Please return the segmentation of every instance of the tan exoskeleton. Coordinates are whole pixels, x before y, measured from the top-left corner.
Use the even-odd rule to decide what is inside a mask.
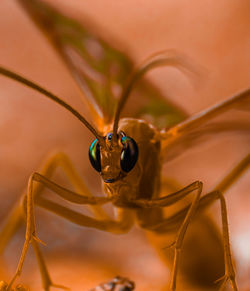
[[[107,126],[103,135],[96,131],[76,110],[54,95],[30,81],[4,68],[0,68],[0,74],[20,82],[38,91],[63,106],[78,118],[93,134],[96,138],[90,146],[89,155],[92,166],[101,176],[104,184],[105,196],[94,197],[79,177],[67,157],[62,154],[58,154],[48,161],[41,173],[34,172],[30,177],[27,194],[24,198],[22,205],[17,207],[13,212],[0,235],[0,250],[1,252],[16,230],[22,219],[23,206],[26,214],[26,235],[23,249],[16,273],[6,289],[10,291],[16,279],[21,273],[25,257],[31,242],[37,256],[41,273],[44,290],[49,291],[51,286],[62,287],[53,284],[41,253],[34,215],[34,206],[37,205],[81,226],[94,228],[116,234],[127,233],[135,223],[146,230],[159,235],[178,229],[177,237],[171,246],[174,250],[174,258],[170,286],[170,290],[176,290],[176,284],[177,272],[180,266],[181,253],[184,237],[192,217],[196,211],[200,213],[219,198],[221,209],[223,241],[225,263],[225,273],[221,281],[220,290],[225,288],[229,279],[233,289],[238,291],[230,248],[226,204],[223,194],[238,178],[249,165],[250,159],[249,155],[240,162],[217,186],[214,190],[201,198],[203,183],[198,180],[182,189],[177,190],[170,194],[162,195],[161,191],[164,187],[164,181],[161,181],[161,170],[163,162],[163,153],[186,138],[190,133],[194,134],[199,127],[222,112],[249,103],[250,90],[245,91],[169,129],[160,131],[146,121],[129,118],[120,118],[120,114],[132,89],[137,81],[149,70],[157,66],[169,65],[178,66],[182,65],[177,57],[160,54],[150,59],[132,75],[120,98],[114,119],[113,125]],[[67,201],[81,205],[89,205],[93,208],[96,218],[89,217],[42,197],[42,191],[45,186]],[[78,192],[73,192],[64,188],[50,180],[53,171],[59,165],[63,167]],[[167,218],[164,217],[163,209],[176,203],[192,193],[196,194],[190,205]],[[117,209],[117,217],[113,220],[104,212],[100,206],[107,203],[112,203]],[[217,130],[224,130],[223,126]]]

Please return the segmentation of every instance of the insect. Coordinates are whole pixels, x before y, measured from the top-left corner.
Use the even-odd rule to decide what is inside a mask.
[[[228,127],[226,123],[210,123],[217,116],[224,111],[228,111],[234,108],[245,108],[249,101],[249,90],[241,93],[201,114],[174,125],[169,123],[166,130],[158,130],[147,122],[140,119],[120,119],[120,114],[131,90],[145,72],[158,65],[170,64],[185,68],[185,60],[170,52],[156,55],[148,60],[145,64],[132,74],[123,90],[117,108],[116,102],[105,94],[98,96],[98,92],[108,92],[113,95],[116,87],[109,84],[102,90],[98,90],[93,86],[92,79],[77,67],[75,60],[78,56],[70,43],[53,42],[81,80],[82,88],[88,88],[89,102],[95,104],[97,108],[90,107],[95,118],[97,129],[91,126],[78,112],[54,95],[31,82],[1,67],[1,73],[25,84],[39,91],[71,111],[93,133],[96,138],[91,145],[89,155],[91,163],[95,170],[100,173],[104,182],[106,197],[93,197],[85,185],[80,187],[79,193],[74,193],[63,188],[51,181],[48,173],[50,168],[60,160],[67,167],[67,158],[63,155],[58,155],[47,164],[48,168],[43,175],[35,172],[31,177],[28,189],[28,195],[24,197],[23,203],[27,216],[27,237],[16,275],[8,286],[10,290],[21,270],[30,240],[38,256],[42,272],[43,286],[46,291],[52,286],[52,281],[43,262],[36,231],[33,210],[33,202],[38,205],[78,224],[116,233],[127,232],[132,226],[135,220],[143,228],[157,235],[180,229],[174,245],[175,252],[173,272],[170,289],[175,290],[176,280],[178,267],[191,278],[198,274],[187,274],[192,269],[179,264],[180,253],[185,233],[191,219],[197,208],[202,212],[203,208],[207,207],[218,198],[221,202],[223,223],[223,229],[226,275],[220,284],[225,285],[230,278],[233,289],[237,289],[232,265],[230,248],[228,241],[227,218],[224,198],[221,193],[225,191],[233,181],[232,176],[235,180],[249,164],[249,156],[242,160],[239,164],[214,191],[201,198],[202,183],[198,181],[182,189],[178,189],[168,181],[166,181],[166,188],[170,187],[175,188],[174,193],[164,196],[164,181],[160,181],[161,161],[162,153],[167,152],[167,159],[174,158],[180,147],[187,147],[200,141],[200,139],[211,132],[218,133],[231,130],[249,130],[248,126],[236,123],[233,127]],[[79,204],[90,204],[98,219],[90,218],[56,204],[42,197],[40,186],[33,185],[34,181],[40,182],[66,200]],[[164,219],[162,208],[173,204],[193,191],[196,195],[190,206],[183,209],[169,218]],[[118,216],[116,221],[111,220],[98,206],[110,202],[118,209]],[[28,0],[23,2],[37,21],[41,20],[34,9],[38,5],[40,12],[44,12],[38,1],[32,1],[35,6],[29,6]],[[223,274],[220,269],[216,274],[212,274],[213,279],[205,277],[210,283]],[[161,250],[167,261],[169,251],[166,245]],[[118,63],[122,63],[122,68],[126,67],[120,58],[120,55],[116,56]],[[9,237],[3,232],[1,238],[8,242]],[[15,228],[14,224],[7,224],[5,230]],[[220,263],[224,265],[223,259],[217,259]],[[103,117],[100,113],[99,104],[103,112]],[[160,193],[160,182],[163,188]],[[92,96],[94,90],[97,95]],[[170,263],[174,260],[169,258]],[[53,13],[53,9],[48,11]],[[116,83],[120,83],[119,78]],[[155,100],[159,101],[155,95]],[[72,178],[77,180],[76,176]],[[40,17],[44,17],[43,13]]]
[[[124,291],[132,291],[135,289],[135,285],[134,282],[130,281],[129,279],[118,276],[106,283],[100,285],[95,288],[90,290],[91,291],[117,291],[115,290]]]

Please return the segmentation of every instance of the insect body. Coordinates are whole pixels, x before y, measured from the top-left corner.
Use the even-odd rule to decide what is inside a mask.
[[[91,108],[97,124],[95,128],[77,111],[58,97],[32,82],[0,66],[0,74],[13,79],[37,91],[67,109],[87,127],[95,137],[89,149],[89,156],[91,165],[101,176],[104,187],[105,195],[95,197],[77,174],[67,156],[60,153],[51,158],[40,173],[35,172],[30,176],[27,192],[19,206],[14,209],[7,223],[0,234],[0,252],[2,251],[19,226],[21,221],[25,220],[23,213],[26,213],[26,233],[25,242],[16,272],[6,289],[10,291],[16,279],[20,276],[28,248],[31,242],[36,253],[41,273],[44,290],[49,291],[52,286],[62,288],[63,286],[53,284],[39,245],[40,241],[37,236],[34,206],[39,206],[81,226],[90,227],[117,234],[127,233],[135,223],[152,235],[160,236],[163,240],[163,244],[158,248],[162,258],[169,265],[173,265],[170,286],[170,290],[175,290],[178,270],[196,285],[204,287],[214,286],[214,281],[224,276],[219,284],[223,290],[229,280],[233,289],[237,290],[235,275],[230,247],[226,205],[223,194],[231,185],[248,168],[250,161],[249,154],[211,192],[201,198],[203,183],[197,180],[183,188],[172,184],[161,177],[161,170],[163,159],[168,160],[176,156],[179,152],[181,147],[190,147],[211,133],[219,133],[227,131],[249,131],[249,124],[235,123],[233,127],[228,126],[228,122],[217,122],[215,118],[225,112],[236,109],[245,109],[249,106],[250,90],[246,90],[215,106],[203,112],[174,125],[170,124],[165,129],[159,130],[148,122],[137,118],[121,118],[121,113],[132,89],[141,77],[148,71],[158,66],[168,65],[180,68],[185,71],[189,69],[186,59],[170,51],[155,55],[147,60],[139,69],[135,70],[123,88],[118,104],[112,98],[109,106],[109,99],[105,100],[106,94],[96,101],[97,105],[104,100],[104,116],[102,120],[97,110]],[[200,225],[195,226],[196,231],[192,239],[197,245],[197,249],[201,249],[207,242],[198,231],[201,226],[207,232],[207,236],[212,238],[212,245],[219,245],[215,252],[212,246],[208,249],[214,256],[208,252],[202,257],[196,256],[197,251],[192,245],[185,247],[185,236],[188,231],[191,220],[196,212]],[[75,211],[43,197],[42,192],[43,188],[48,188],[65,200],[80,205],[89,205],[94,214],[93,218]],[[203,214],[204,210],[216,200],[220,200],[223,231],[223,239],[214,239],[219,234],[209,219]],[[82,85],[93,87],[92,81],[86,76],[82,79],[82,72],[77,71],[77,67],[65,47],[59,36],[54,43],[63,57],[67,59],[78,75]],[[55,183],[51,178],[53,170],[58,166],[62,167],[69,177],[76,190],[71,191]],[[171,206],[185,198],[191,194],[195,197],[190,200],[190,205],[180,209],[171,216],[166,217],[163,209]],[[117,216],[113,220],[102,208],[102,204],[111,203],[117,210]],[[170,249],[167,238],[168,233],[177,233]],[[110,85],[96,92],[102,92],[106,89],[111,95]],[[56,37],[58,32],[55,25],[52,35]],[[22,0],[25,5],[30,8],[31,2]],[[117,62],[117,55],[113,52],[116,57],[110,63]],[[70,31],[71,27],[67,27],[66,32]],[[108,63],[104,53],[103,59]],[[153,243],[157,245],[156,240],[152,239]],[[31,1],[38,5],[39,1]],[[110,50],[106,49],[109,53],[110,60]]]
[[[21,272],[30,241],[32,243],[38,258],[45,290],[49,290],[51,286],[59,286],[52,283],[42,256],[36,232],[36,227],[34,213],[34,203],[77,224],[94,228],[118,234],[125,233],[132,227],[135,221],[143,228],[149,231],[157,233],[167,233],[173,226],[180,224],[179,232],[173,245],[175,249],[174,264],[170,289],[175,291],[177,274],[184,237],[191,219],[197,209],[206,207],[219,198],[221,204],[224,250],[226,270],[222,285],[224,287],[229,279],[233,289],[237,290],[229,241],[227,214],[225,200],[222,194],[232,183],[249,165],[249,155],[220,183],[214,191],[201,198],[203,182],[197,181],[171,194],[160,196],[160,184],[161,154],[162,141],[168,142],[165,147],[169,146],[182,135],[193,128],[197,128],[196,124],[205,122],[211,117],[224,110],[228,110],[233,106],[242,104],[249,99],[249,90],[242,93],[180,124],[166,131],[159,131],[147,122],[136,119],[121,119],[118,128],[119,115],[124,102],[128,95],[129,90],[125,89],[117,109],[112,132],[108,131],[104,136],[99,134],[78,112],[59,98],[26,79],[0,67],[0,73],[41,92],[49,98],[65,107],[81,121],[97,137],[90,146],[89,155],[92,166],[101,174],[104,184],[104,188],[107,195],[103,197],[95,197],[90,194],[86,196],[87,187],[84,194],[76,193],[66,189],[48,179],[49,168],[46,169],[44,175],[37,173],[31,175],[28,187],[28,193],[24,198],[23,206],[27,214],[26,238],[16,274],[8,286],[8,291]],[[111,202],[118,208],[118,216],[114,221],[96,207],[96,219],[76,212],[49,200],[41,196],[41,189],[33,187],[35,181],[40,183],[68,201],[79,204],[84,204],[96,206]],[[173,205],[191,193],[196,193],[195,198],[188,208],[182,210],[169,218],[164,218],[161,208]],[[2,234],[3,241],[7,241],[12,234],[11,229],[16,229],[17,219],[10,218]],[[127,87],[131,88],[135,78],[141,71],[151,67],[155,60],[154,59],[137,71]],[[23,211],[16,209],[13,215],[17,215],[18,211]],[[56,162],[51,160],[49,166]]]
[[[95,288],[90,290],[91,291],[131,291],[135,290],[135,286],[134,282],[131,281],[126,278],[125,278],[118,276],[117,276],[111,281],[100,285]]]
[[[149,199],[153,198],[154,193],[157,193],[157,189],[159,189],[161,165],[160,160],[160,141],[156,130],[153,126],[142,120],[126,118],[128,119],[121,119],[119,129],[121,133],[117,143],[121,143],[121,148],[117,147],[117,157],[112,155],[108,160],[102,157],[108,154],[101,149],[101,160],[103,164],[103,170],[101,172],[104,182],[104,190],[110,196],[114,197],[114,205],[121,207],[128,207],[129,201],[141,198]],[[131,204],[130,208],[139,208],[135,205]],[[126,167],[126,172],[122,168],[125,163]],[[117,162],[117,165],[111,167],[109,166]],[[122,140],[126,141],[122,144]],[[114,163],[112,163],[112,159],[114,159]],[[117,168],[116,172],[113,170]],[[112,141],[110,146],[112,147]]]

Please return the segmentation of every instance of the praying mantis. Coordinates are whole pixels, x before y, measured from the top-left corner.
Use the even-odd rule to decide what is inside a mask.
[[[189,136],[202,135],[199,126],[205,126],[204,134],[215,131],[237,130],[237,126],[233,129],[222,126],[206,126],[209,121],[224,111],[239,107],[245,107],[249,102],[249,90],[243,92],[203,113],[167,129],[160,131],[145,121],[133,119],[119,119],[121,110],[133,87],[142,75],[155,66],[168,63],[180,66],[185,62],[170,52],[166,54],[159,54],[151,58],[132,75],[121,96],[114,118],[114,123],[96,118],[98,129],[103,127],[100,133],[86,121],[83,117],[52,94],[42,89],[25,79],[2,68],[1,73],[24,83],[34,89],[38,89],[57,102],[66,107],[87,126],[96,138],[92,144],[89,155],[92,166],[100,173],[103,179],[105,191],[109,197],[93,198],[89,190],[84,185],[80,194],[69,192],[47,179],[50,175],[45,171],[44,177],[36,173],[31,176],[27,198],[24,199],[24,209],[27,204],[27,238],[23,252],[25,256],[30,238],[39,257],[42,262],[39,247],[39,241],[36,237],[33,209],[32,193],[40,193],[42,187],[33,185],[34,181],[40,182],[57,193],[61,197],[75,203],[95,205],[112,202],[118,209],[118,221],[109,221],[98,207],[93,207],[97,217],[102,217],[104,220],[97,221],[86,218],[52,203],[41,197],[35,203],[72,221],[86,226],[90,226],[116,233],[127,232],[134,222],[135,217],[139,225],[143,228],[157,234],[168,230],[168,226],[174,228],[181,224],[175,244],[175,255],[172,279],[170,289],[175,290],[176,279],[181,246],[189,223],[195,211],[206,207],[219,198],[221,202],[223,223],[224,249],[226,259],[227,275],[223,280],[222,285],[230,278],[233,288],[237,290],[232,264],[228,236],[226,211],[224,198],[221,193],[225,191],[249,164],[249,156],[242,160],[236,168],[216,187],[215,191],[200,199],[202,183],[198,181],[181,190],[176,191],[163,198],[159,196],[161,161],[161,152],[168,152],[169,158],[171,154],[171,148],[176,148],[180,143],[184,145]],[[170,205],[193,191],[197,195],[189,208],[184,209],[166,221],[158,216],[162,207]],[[44,290],[48,290],[52,284],[52,279],[46,274],[47,266],[42,266]],[[58,154],[53,161],[49,161],[47,165],[52,167],[58,161],[66,158]],[[11,288],[17,276],[15,276],[7,288]],[[18,275],[23,263],[21,258],[19,266]],[[155,153],[150,161],[148,153]],[[141,180],[141,186],[135,183]],[[192,142],[196,141],[194,137]]]

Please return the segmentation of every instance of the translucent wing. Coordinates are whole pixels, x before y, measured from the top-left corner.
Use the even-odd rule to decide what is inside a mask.
[[[84,27],[76,21],[65,16],[44,2],[36,0],[18,0],[39,27],[46,35],[60,54],[70,69],[83,92],[96,126],[101,133],[104,126],[112,122],[118,98],[123,87],[133,67],[132,61],[123,53],[115,49],[98,37],[89,29],[90,25]],[[179,122],[185,118],[186,114],[178,108],[166,100],[155,87],[148,82],[142,81],[135,90],[136,97],[130,98],[137,101],[137,107],[133,106],[133,117],[143,117],[147,116],[156,126],[163,127],[169,127]],[[143,98],[143,103],[139,101]]]
[[[209,139],[212,135],[214,140],[216,135],[222,135],[223,133],[234,132],[242,132],[247,133],[250,137],[250,88],[236,95],[231,98],[193,116],[167,130],[162,131],[163,143],[163,150],[166,160],[170,160],[184,152],[188,149]]]

